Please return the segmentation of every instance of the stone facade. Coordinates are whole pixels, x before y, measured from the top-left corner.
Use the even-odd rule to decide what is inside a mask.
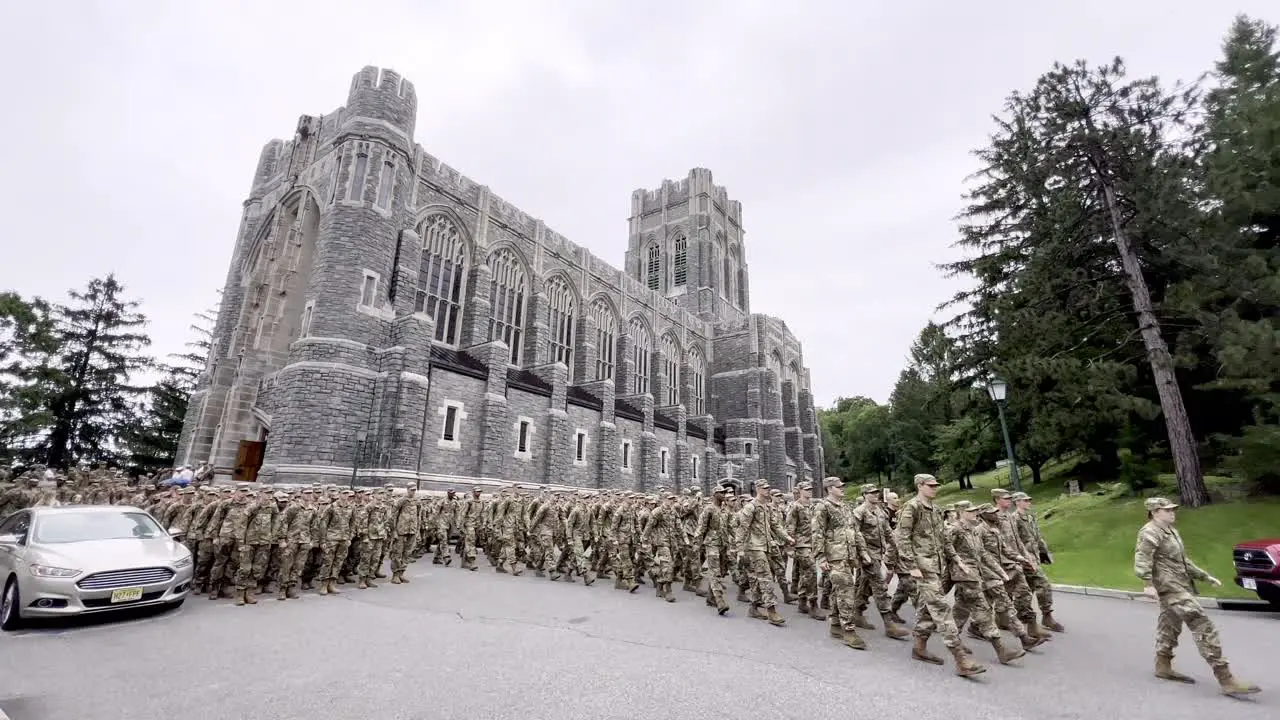
[[[302,116],[292,141],[271,140],[262,151],[241,222],[206,369],[191,402],[178,457],[187,464],[208,460],[220,476],[254,474],[264,482],[413,480],[435,489],[514,481],[563,486],[640,489],[710,484],[720,477],[765,478],[782,485],[822,476],[823,458],[801,345],[780,319],[751,313],[741,206],[700,167],[653,190],[634,191],[624,271],[617,270],[430,155],[413,142],[417,98],[412,84],[391,70],[367,67],[354,77],[346,105],[326,116]]]

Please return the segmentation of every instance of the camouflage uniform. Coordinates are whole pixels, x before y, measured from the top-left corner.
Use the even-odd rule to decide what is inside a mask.
[[[1020,540],[1030,555],[1048,561],[1049,549],[1041,533],[1035,516],[1031,513],[1029,505],[1030,497],[1024,493],[1018,492],[1011,496],[1017,510],[1014,516],[1016,530]],[[1065,628],[1053,618],[1053,595],[1051,583],[1042,568],[1038,566],[1033,571],[1026,572],[1026,579],[1040,609],[1042,627],[1055,632],[1064,632]]]
[[[615,588],[634,592],[639,586],[636,577],[636,568],[634,562],[637,543],[641,529],[637,516],[636,495],[629,495],[627,499],[620,503],[612,513],[612,524],[610,530],[614,555],[613,565],[616,577]]]
[[[252,512],[250,489],[244,485],[235,489],[234,497],[222,507],[222,512],[214,519],[218,522],[213,531],[214,542],[209,594],[211,600],[221,597],[224,584],[228,578],[234,577],[233,565],[240,547],[244,542],[250,516]]]
[[[788,507],[785,516],[784,529],[793,539],[794,544],[792,574],[792,582],[798,603],[798,613],[807,614],[815,603],[817,594],[817,577],[812,548],[812,523],[813,505],[807,500],[797,500]],[[796,490],[810,490],[809,483],[801,483]]]
[[[729,526],[729,514],[724,505],[725,488],[721,486],[713,490],[714,500],[702,509],[692,534],[693,546],[700,546],[705,557],[706,571],[706,604],[716,608],[720,615],[726,614],[729,608],[725,595],[723,577],[726,573],[731,540]]]
[[[355,493],[348,490],[342,492],[338,500],[328,506],[321,518],[322,557],[317,577],[322,583],[319,594],[337,593],[336,584],[352,540],[352,524],[354,513],[350,504]]]
[[[914,630],[915,642],[912,653],[914,659],[941,665],[943,661],[927,651],[928,638],[936,631],[942,634],[944,643],[954,657],[958,674],[965,676],[985,671],[984,667],[972,662],[964,652],[953,618],[952,609],[942,594],[942,575],[949,564],[951,549],[946,541],[941,512],[925,494],[925,486],[936,488],[940,484],[931,474],[918,474],[914,480],[919,494],[903,504],[895,534],[898,550],[899,570],[915,577],[915,596],[913,600],[917,610],[917,620]]]
[[[1006,664],[1024,655],[1024,650],[1005,647],[999,629],[994,620],[991,607],[983,588],[983,550],[973,526],[976,518],[976,508],[968,501],[961,500],[954,504],[957,520],[948,527],[947,538],[952,550],[947,569],[947,573],[954,589],[954,619],[957,629],[963,629],[966,623],[972,620],[972,626],[982,638],[991,643],[1001,663]]]
[[[1172,660],[1183,625],[1190,629],[1195,644],[1203,659],[1211,666],[1224,694],[1251,694],[1260,691],[1257,686],[1234,679],[1222,651],[1221,642],[1216,628],[1197,600],[1196,581],[1215,582],[1214,578],[1189,559],[1180,535],[1170,522],[1162,525],[1154,517],[1138,531],[1135,551],[1134,572],[1145,586],[1153,589],[1159,604],[1155,649],[1157,677],[1184,682],[1192,681],[1188,677],[1172,670]],[[1144,502],[1150,516],[1161,511],[1172,511],[1178,506],[1162,498],[1151,498]]]
[[[849,509],[842,501],[834,497],[843,493],[843,483],[837,476],[824,479],[823,487],[827,494],[817,505],[811,519],[811,534],[816,565],[831,580],[829,627],[829,633],[853,649],[866,649],[866,643],[858,634],[854,620],[856,576],[867,549],[860,533],[855,526]]]
[[[766,619],[777,627],[785,624],[785,620],[776,610],[777,603],[773,585],[775,579],[768,553],[779,537],[785,545],[790,545],[792,540],[780,526],[769,507],[769,500],[761,499],[761,495],[768,498],[769,484],[763,480],[757,480],[756,485],[758,495],[740,511],[741,524],[738,551],[745,560],[750,587],[751,607],[748,615],[753,618]]]
[[[675,602],[675,598],[671,593],[671,585],[674,579],[674,566],[676,551],[680,544],[680,536],[683,532],[679,525],[675,502],[677,498],[674,493],[667,493],[664,498],[664,502],[650,514],[641,532],[641,543],[652,548],[654,565],[653,576],[656,596],[669,602]]]
[[[390,555],[392,573],[391,582],[397,584],[405,582],[404,574],[417,541],[417,534],[421,521],[421,509],[414,486],[410,486],[407,491],[407,495],[398,498],[395,502],[391,516],[392,547]]]
[[[585,545],[589,542],[590,532],[589,508],[583,502],[577,502],[570,511],[566,522],[567,540],[567,550],[566,555],[570,558],[572,570],[584,579],[584,583],[589,586],[595,582],[596,576],[586,558]]]
[[[371,496],[367,504],[367,508],[363,541],[361,545],[356,570],[359,582],[358,589],[364,589],[377,587],[374,581],[379,568],[387,538],[390,520],[390,510],[383,497]]]
[[[303,571],[308,559],[312,545],[312,529],[315,513],[314,496],[310,488],[304,488],[301,492],[300,500],[293,503],[281,514],[278,536],[280,547],[280,558],[277,600],[294,599],[298,598],[297,589],[301,582]]]

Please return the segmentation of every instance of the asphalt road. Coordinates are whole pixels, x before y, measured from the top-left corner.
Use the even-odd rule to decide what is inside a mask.
[[[793,613],[784,629],[746,618],[740,603],[723,619],[687,592],[673,606],[655,599],[649,587],[628,596],[605,581],[591,588],[534,578],[470,572],[418,562],[410,570],[411,584],[281,602],[268,598],[249,608],[195,597],[177,611],[119,620],[41,627],[0,636],[0,708],[13,720],[441,719],[496,720],[643,718],[864,718],[928,720],[1027,720],[1035,718],[1274,719],[1280,716],[1280,615],[1211,611],[1238,674],[1264,684],[1264,693],[1246,701],[1222,697],[1185,633],[1179,667],[1201,681],[1192,687],[1155,680],[1150,674],[1155,608],[1151,604],[1060,594],[1057,615],[1069,631],[1010,667],[995,665],[990,648],[970,642],[990,670],[973,681],[956,677],[951,669],[910,661],[909,644],[868,633],[870,651],[855,652],[828,638],[825,625]]]

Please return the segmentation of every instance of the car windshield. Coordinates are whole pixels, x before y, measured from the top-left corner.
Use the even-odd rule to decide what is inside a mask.
[[[149,515],[139,512],[94,512],[59,512],[38,517],[34,527],[34,542],[52,544],[121,539],[154,539],[167,535]]]

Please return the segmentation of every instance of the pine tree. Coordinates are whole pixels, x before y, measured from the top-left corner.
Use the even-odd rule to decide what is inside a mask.
[[[134,401],[146,391],[130,383],[135,374],[151,367],[151,360],[140,353],[151,344],[149,337],[137,331],[146,325],[146,319],[138,310],[139,302],[124,299],[124,288],[113,275],[90,280],[84,291],[70,291],[71,304],[56,307],[58,331],[62,344],[60,381],[50,394],[47,404],[53,425],[44,443],[45,464],[61,469],[80,461],[101,463],[119,460],[118,442],[131,422],[136,422]]]
[[[40,298],[26,300],[14,292],[0,293],[0,465],[6,465],[16,460],[27,461],[34,459],[40,441],[51,420],[44,402],[50,387],[61,379],[56,360],[60,346],[49,304]]]
[[[1154,79],[1127,80],[1121,59],[1103,66],[1057,64],[1027,93],[1013,93],[991,147],[979,153],[986,165],[966,216],[962,245],[981,253],[947,268],[979,279],[979,288],[962,298],[975,306],[963,317],[970,373],[1004,361],[1006,370],[1021,371],[1027,383],[1058,385],[1079,367],[1091,371],[1086,381],[1096,385],[1111,375],[1113,410],[1129,410],[1138,421],[1150,416],[1142,385],[1158,398],[1183,503],[1193,507],[1208,503],[1197,446],[1155,299],[1193,243],[1199,220],[1189,154],[1177,142],[1190,134],[1188,120],[1197,100],[1194,88],[1172,93]],[[1127,376],[1140,362],[1150,370],[1149,381]]]

